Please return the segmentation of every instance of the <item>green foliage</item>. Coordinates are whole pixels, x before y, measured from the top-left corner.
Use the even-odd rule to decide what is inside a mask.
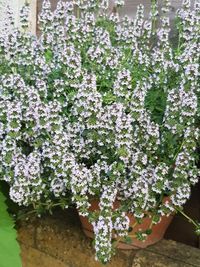
[[[166,106],[166,102],[167,96],[166,92],[160,88],[153,88],[148,91],[145,103],[146,104],[146,108],[151,112],[151,117],[153,121],[159,124],[162,124],[165,110]]]
[[[196,229],[195,232],[199,237],[200,235],[200,223],[197,223]]]
[[[45,58],[47,62],[50,62],[52,60],[53,54],[51,50],[47,50],[45,54]]]
[[[8,212],[6,202],[6,198],[2,192],[2,188],[0,186],[0,266],[3,267],[21,267],[20,253],[20,249],[16,239],[16,231],[14,227],[14,221]]]
[[[128,244],[132,244],[132,242],[133,242],[131,237],[127,236],[125,237],[124,238],[125,242]]]

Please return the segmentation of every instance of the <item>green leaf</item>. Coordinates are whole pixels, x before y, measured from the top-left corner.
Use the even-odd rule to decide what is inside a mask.
[[[146,237],[144,236],[142,231],[138,231],[137,233],[136,231],[136,238],[140,241],[145,241]]]
[[[121,147],[117,150],[117,154],[122,157],[126,157],[128,154],[126,147]]]
[[[47,62],[50,62],[53,57],[53,54],[51,50],[47,50],[45,53],[45,58]]]
[[[1,186],[0,188],[0,266],[3,267],[21,267],[20,250],[18,242],[17,244],[16,235],[17,237],[16,231],[14,228],[14,221],[9,214],[7,210],[7,207],[5,202],[6,198],[5,197],[1,191]]]
[[[19,123],[18,122],[13,120],[14,121],[11,121],[10,125],[12,128],[16,128],[19,127]]]
[[[114,102],[115,100],[116,102],[116,96],[110,92],[108,92],[104,94],[103,97],[103,103],[108,104],[110,104]]]
[[[125,169],[125,164],[123,162],[119,162],[117,166],[117,170],[120,172],[123,172]]]
[[[196,230],[195,228],[195,232],[199,237],[200,235],[200,223],[197,223]]]
[[[132,238],[128,236],[127,236],[125,237],[124,238],[125,242],[128,244],[132,244]]]
[[[133,231],[133,227],[129,227],[128,231],[129,233]]]
[[[151,235],[152,233],[152,229],[148,229],[145,231],[147,235]]]
[[[162,124],[164,114],[166,105],[167,97],[167,95],[162,88],[151,88],[148,92],[145,101],[145,107],[150,111],[151,115],[151,119],[157,123]]]
[[[154,215],[152,220],[153,224],[155,224],[159,223],[160,219],[160,215]]]

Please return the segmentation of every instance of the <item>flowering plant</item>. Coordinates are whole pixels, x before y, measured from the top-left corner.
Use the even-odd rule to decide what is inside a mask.
[[[110,12],[109,0],[76,0],[67,2],[59,1],[56,11],[51,11],[50,1],[44,0],[39,22],[41,33],[39,37],[34,36],[27,32],[28,22],[28,6],[23,7],[21,14],[21,29],[15,28],[10,13],[0,37],[0,152],[0,168],[1,178],[10,184],[10,198],[20,205],[33,205],[37,208],[44,207],[49,208],[56,203],[65,207],[71,203],[76,204],[80,214],[87,217],[94,226],[96,257],[103,262],[107,262],[112,254],[112,233],[115,232],[116,236],[127,237],[129,228],[129,220],[126,213],[133,213],[139,224],[150,212],[153,224],[157,223],[162,215],[169,214],[182,207],[190,195],[191,186],[197,182],[199,172],[196,166],[196,146],[199,136],[197,125],[198,108],[199,48],[198,42],[200,6],[197,2],[192,10],[189,0],[184,0],[182,7],[177,13],[176,25],[178,30],[178,41],[177,46],[170,42],[170,21],[168,15],[170,5],[169,1],[165,0],[159,19],[155,0],[148,20],[144,18],[144,7],[139,5],[135,19],[120,18],[118,11],[124,1],[115,1],[115,12]],[[99,199],[99,211],[89,212],[91,198]],[[138,232],[136,236],[143,241],[148,232]],[[121,203],[117,209],[113,209],[113,204],[117,198]],[[163,201],[164,196],[170,196],[170,201]]]

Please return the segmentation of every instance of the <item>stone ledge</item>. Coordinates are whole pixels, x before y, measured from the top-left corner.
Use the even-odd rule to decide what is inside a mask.
[[[38,250],[29,246],[25,246],[24,244],[21,244],[21,250],[22,266],[25,267],[72,267],[57,259],[49,255]]]
[[[162,241],[158,243],[155,245],[143,250],[141,250],[137,252],[133,261],[132,267],[199,267],[200,265],[200,250],[174,241],[168,240],[162,240]]]
[[[94,250],[92,246],[92,242],[90,239],[86,238],[81,229],[79,218],[74,210],[69,210],[62,212],[57,212],[52,216],[44,216],[42,219],[34,218],[21,222],[18,228],[18,239],[21,245],[22,253],[23,267],[36,267],[40,266],[43,267],[43,265],[38,265],[38,258],[40,255],[47,255],[47,261],[51,258],[55,260],[47,267],[101,267],[102,265],[94,260]],[[108,264],[107,267],[130,267],[135,253],[134,251],[117,251],[117,252],[111,263]],[[61,261],[65,265],[60,265]],[[56,264],[56,259],[59,262]]]
[[[23,222],[19,225],[18,232],[18,238],[21,245],[23,265],[23,267],[97,267],[101,267],[102,265],[94,260],[94,251],[92,247],[92,241],[85,237],[81,229],[78,216],[74,210],[69,210],[62,212],[57,212],[52,216],[45,216],[41,219],[37,218],[33,218]],[[155,245],[143,250],[126,251],[118,250],[115,256],[107,266],[108,267],[200,267],[200,250],[183,244],[168,240],[164,240]]]

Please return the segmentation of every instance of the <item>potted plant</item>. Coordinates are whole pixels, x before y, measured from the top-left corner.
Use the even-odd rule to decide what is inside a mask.
[[[114,247],[121,241],[143,246],[154,243],[162,237],[171,220],[170,216],[181,208],[190,196],[191,186],[197,182],[199,171],[196,166],[197,153],[196,148],[199,137],[198,120],[198,107],[199,49],[198,45],[199,27],[199,6],[197,2],[192,10],[189,1],[184,1],[182,7],[177,14],[176,26],[178,31],[178,44],[171,43],[170,38],[169,2],[165,0],[159,19],[156,1],[152,5],[150,18],[144,19],[144,7],[140,4],[135,19],[119,17],[118,11],[124,1],[115,1],[115,12],[110,12],[109,0],[102,0],[59,2],[56,10],[52,12],[49,0],[44,0],[39,22],[41,33],[36,37],[27,32],[28,22],[28,6],[23,7],[21,14],[21,29],[15,29],[11,14],[0,37],[0,77],[0,161],[1,177],[10,184],[10,198],[20,205],[31,205],[39,211],[49,209],[59,205],[63,207],[75,204],[82,220],[86,223],[85,230],[94,231],[94,242],[97,259],[104,263],[110,260]],[[163,221],[166,228],[158,230]],[[193,221],[198,232],[200,225]],[[149,239],[154,229],[154,240]]]

